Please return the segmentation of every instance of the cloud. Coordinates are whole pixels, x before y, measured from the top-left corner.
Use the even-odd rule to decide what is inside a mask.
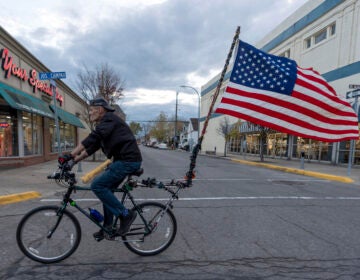
[[[0,24],[18,40],[44,64],[53,71],[67,71],[66,83],[74,89],[75,81],[84,64],[91,69],[102,63],[107,63],[115,69],[126,82],[125,99],[122,103],[126,107],[124,111],[130,114],[131,118],[135,118],[134,111],[146,117],[149,113],[149,108],[158,112],[166,105],[174,105],[175,93],[179,85],[189,85],[199,88],[222,70],[236,27],[241,26],[240,38],[251,43],[256,43],[306,0],[293,1],[283,0],[268,1],[256,0],[227,1],[217,0],[205,1],[201,0],[143,0],[121,1],[117,0],[89,1],[80,0],[64,1],[50,1],[40,0],[35,4],[25,0],[17,5],[0,4]],[[188,97],[192,106],[192,111],[196,111],[197,102],[195,94],[180,94],[178,98]]]

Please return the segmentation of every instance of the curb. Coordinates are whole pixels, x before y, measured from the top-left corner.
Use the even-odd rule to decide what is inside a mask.
[[[231,159],[231,161],[254,166],[258,166],[273,169],[291,173],[319,178],[324,179],[346,183],[352,183],[355,181],[349,177],[339,176],[311,171],[302,170],[302,169],[291,168],[280,166],[270,164],[254,162],[243,160],[235,159]]]
[[[4,195],[0,196],[0,205],[2,205],[14,203],[32,199],[36,198],[41,197],[41,194],[39,192],[31,191],[29,192],[18,193],[16,194]]]

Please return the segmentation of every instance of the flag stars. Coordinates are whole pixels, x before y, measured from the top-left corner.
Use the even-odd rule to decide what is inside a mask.
[[[252,48],[240,46],[237,61],[234,67],[233,74],[234,78],[231,80],[235,83],[242,84],[249,87],[273,91],[283,94],[287,91],[288,85],[290,82],[290,78],[292,74],[292,64],[288,63],[288,59],[276,57],[277,56],[268,55]]]

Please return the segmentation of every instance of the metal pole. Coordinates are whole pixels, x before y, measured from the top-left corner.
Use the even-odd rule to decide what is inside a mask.
[[[58,118],[58,114],[56,102],[56,85],[55,81],[51,79],[50,82],[50,83],[52,86],[52,91],[54,107],[55,120],[56,132],[57,135],[58,151],[59,156],[61,153],[60,134],[59,123]]]
[[[178,103],[178,91],[176,91],[176,102],[175,117],[175,121],[174,136],[175,134],[174,139],[174,149],[178,148],[177,147],[176,145],[177,141],[177,119]]]
[[[201,100],[201,96],[199,92],[193,87],[185,85],[182,85],[179,87],[184,88],[189,88],[195,91],[198,96],[198,139],[200,135],[200,110]]]
[[[353,153],[355,141],[354,140],[350,140],[349,158],[348,165],[347,175],[350,176],[351,174],[351,169],[353,158]]]
[[[350,176],[351,174],[351,169],[353,158],[355,147],[355,140],[350,140],[349,160],[348,165],[348,170],[347,175]],[[358,96],[356,96],[355,99],[353,106],[354,109],[357,114],[358,110]]]

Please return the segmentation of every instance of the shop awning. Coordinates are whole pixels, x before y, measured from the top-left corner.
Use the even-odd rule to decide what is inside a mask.
[[[0,94],[11,107],[15,109],[29,112],[41,115],[50,118],[54,118],[54,114],[50,109],[47,103],[37,98],[31,96],[13,88],[0,83]]]
[[[84,126],[78,117],[58,107],[56,108],[59,119],[66,123],[82,128],[86,128]],[[52,105],[50,105],[52,111],[55,112],[54,106]]]

